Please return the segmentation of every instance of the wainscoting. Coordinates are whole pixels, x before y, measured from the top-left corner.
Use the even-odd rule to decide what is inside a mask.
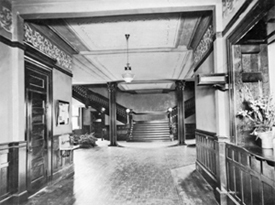
[[[13,204],[17,204],[21,202],[26,200],[28,196],[27,194],[26,187],[26,142],[12,142],[14,143],[0,144],[0,205]]]
[[[61,135],[54,135],[52,141],[53,148],[52,161],[52,167],[53,169],[52,180],[55,181],[73,174],[74,173],[73,156],[73,149],[68,156],[62,156],[61,152],[59,148],[59,136]]]
[[[270,159],[264,158],[243,148],[230,144],[226,144],[226,166],[228,186],[228,204],[235,204],[234,201],[242,204],[273,205],[275,201],[275,164],[274,160]],[[272,152],[272,150],[270,149],[265,150],[265,152]]]
[[[27,169],[27,142],[13,142],[11,143],[0,144],[0,205],[20,204],[28,199],[29,195],[27,191],[27,176],[28,178]],[[62,156],[59,147],[59,135],[52,137],[52,152],[51,157],[52,170],[50,170],[50,174],[48,176],[47,184],[49,184],[71,175],[74,173],[73,156],[73,152],[72,150],[69,156]]]
[[[196,143],[197,155],[197,159],[196,166],[197,164],[197,169],[203,176],[214,189],[217,187],[217,165],[219,153],[218,152],[218,144],[216,134],[200,130],[196,130]]]
[[[240,147],[236,145],[228,143],[225,143],[225,148],[220,154],[218,139],[215,134],[199,130],[196,130],[196,144],[197,154],[196,169],[212,187],[217,201],[226,200],[228,205],[248,205],[252,204],[259,205],[273,205],[275,200],[275,161],[274,154],[272,149],[265,149],[255,146]],[[224,174],[222,174],[225,179],[225,183],[220,182],[219,176],[221,171],[219,170],[224,170]],[[220,161],[224,161],[224,163],[219,164]],[[222,192],[216,189],[223,189]],[[226,197],[221,197],[224,193]]]

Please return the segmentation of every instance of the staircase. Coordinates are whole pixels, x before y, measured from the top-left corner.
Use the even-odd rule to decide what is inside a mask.
[[[170,136],[168,120],[163,120],[161,121],[138,121],[134,122],[132,137],[127,141],[132,142],[143,142],[162,141],[170,141]]]
[[[90,90],[84,86],[76,85],[74,85],[72,89],[72,94],[75,99],[81,102],[87,106],[90,106],[97,110],[99,112],[101,112],[101,108],[105,108],[105,114],[109,115],[109,99],[101,95]],[[125,124],[127,123],[127,117],[126,108],[121,105],[117,103],[116,105],[117,107],[116,114],[117,112],[117,120]]]

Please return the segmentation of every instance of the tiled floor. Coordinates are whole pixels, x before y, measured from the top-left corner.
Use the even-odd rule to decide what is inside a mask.
[[[75,175],[43,190],[31,198],[26,205],[131,205],[200,205],[198,204],[212,205],[216,204],[211,188],[195,171],[195,161],[196,155],[194,146],[175,146],[177,142],[159,143],[152,144],[142,143],[134,143],[120,142],[121,147],[109,147],[107,141],[97,141],[98,146],[90,149],[81,149],[75,150]]]

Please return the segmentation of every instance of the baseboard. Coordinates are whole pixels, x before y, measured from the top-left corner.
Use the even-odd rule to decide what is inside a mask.
[[[71,166],[67,166],[53,173],[52,179],[51,183],[55,183],[61,180],[62,179],[69,177],[74,175],[74,164],[69,165]]]
[[[11,205],[22,204],[24,201],[25,203],[28,199],[28,195],[27,191],[24,191],[24,192],[17,194],[10,195],[10,196],[5,199],[1,201],[0,200],[0,205],[9,205],[13,204]]]
[[[196,169],[208,184],[212,187],[215,197],[218,202],[220,202],[220,195],[216,189],[218,186],[217,180],[214,177],[204,166],[197,161],[196,164]]]

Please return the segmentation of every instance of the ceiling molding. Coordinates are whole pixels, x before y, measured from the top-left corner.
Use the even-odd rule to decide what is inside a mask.
[[[185,48],[187,47],[173,48],[166,47],[164,48],[146,48],[134,49],[130,49],[129,48],[128,53],[150,53],[167,52],[184,52],[189,51]],[[82,51],[78,53],[81,55],[112,55],[123,54],[127,53],[127,50],[125,49],[115,49],[113,50],[100,50],[86,51]]]
[[[77,66],[83,70],[84,71],[91,74],[91,75],[96,76],[97,76],[102,79],[102,78],[107,81],[105,82],[112,80],[106,74],[99,69],[89,60],[84,56],[79,55],[75,55],[74,57],[73,64]],[[73,71],[74,73],[74,68]]]
[[[195,33],[192,40],[191,41],[190,48],[195,49],[196,49],[199,44],[200,43],[203,36],[208,28],[211,23],[212,25],[212,15],[208,14],[204,16],[203,16],[200,21],[198,25],[196,30],[194,30]]]
[[[161,2],[155,3],[156,7],[152,7],[152,5],[143,4],[138,8],[132,5],[130,9],[128,2],[127,6],[121,5],[116,4],[112,5],[107,8],[105,3],[97,4],[93,2],[94,6],[91,4],[88,5],[86,0],[83,2],[79,1],[75,4],[75,0],[67,1],[68,2],[60,1],[54,1],[50,2],[49,0],[31,1],[27,2],[26,0],[22,1],[13,1],[13,10],[21,15],[20,16],[26,20],[29,19],[49,19],[72,18],[99,17],[129,15],[154,14],[186,12],[213,11],[215,8],[216,0],[206,0],[198,2],[193,2],[189,1],[185,2],[183,1],[179,4],[175,4],[172,6],[168,6],[169,4],[161,4]]]
[[[188,46],[187,44],[187,49],[191,49],[189,50],[193,49],[191,45],[191,44],[193,41],[195,35],[197,31],[199,25],[201,21],[201,17],[200,16],[197,20],[196,24],[193,30],[193,32],[189,41]]]

